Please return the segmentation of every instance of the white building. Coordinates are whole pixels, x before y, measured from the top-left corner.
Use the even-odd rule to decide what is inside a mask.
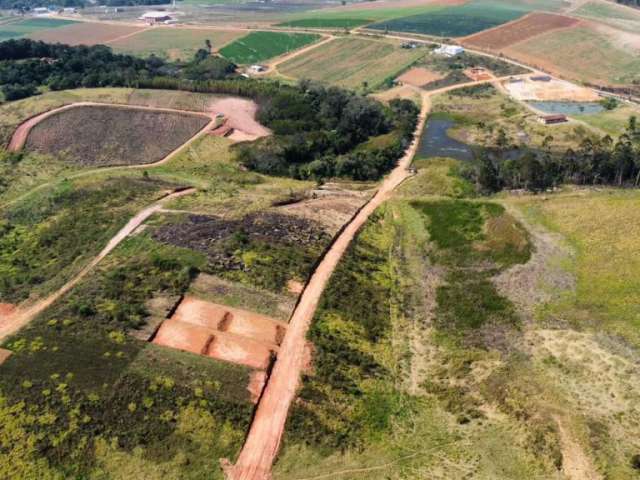
[[[254,73],[260,73],[266,71],[266,67],[259,65],[255,64],[257,65],[251,65],[249,68],[250,71]]]
[[[139,19],[151,24],[156,23],[160,23],[172,20],[172,18],[167,12],[155,11],[150,11],[152,12],[147,12],[142,15]]]
[[[454,45],[442,45],[433,51],[437,54],[449,57],[454,57],[464,52],[464,48],[460,46]]]

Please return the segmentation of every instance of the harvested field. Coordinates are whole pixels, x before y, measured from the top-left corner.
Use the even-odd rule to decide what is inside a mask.
[[[90,166],[129,165],[153,163],[160,160],[188,140],[211,121],[208,116],[105,106],[79,106],[59,112],[44,119],[33,127],[28,135],[25,147],[29,150],[63,156],[65,160],[76,165]]]
[[[54,29],[39,31],[29,35],[29,38],[50,43],[60,43],[72,45],[92,45],[108,43],[121,37],[143,31],[142,27],[89,22],[82,22]]]
[[[596,101],[600,99],[599,95],[590,89],[578,86],[566,81],[553,79],[549,81],[533,81],[528,78],[519,81],[507,82],[503,84],[509,94],[518,100],[523,101],[530,100],[534,101],[538,100],[543,101],[566,101],[583,102]]]
[[[579,20],[565,16],[546,13],[540,13],[536,12],[528,15],[518,20],[497,28],[470,36],[462,40],[463,45],[468,45],[475,48],[493,50],[499,50],[517,43],[547,32],[554,30],[571,27],[578,24]]]
[[[406,84],[420,87],[434,81],[444,78],[444,75],[437,72],[433,72],[424,68],[418,67],[414,67],[395,79],[402,84]]]
[[[166,58],[170,60],[190,60],[199,48],[205,48],[205,40],[210,40],[215,51],[244,34],[244,31],[224,30],[214,30],[179,28],[172,28],[156,27],[132,36],[111,42],[110,46],[116,51],[145,57],[152,54],[162,58]]]
[[[376,88],[384,82],[409,66],[426,53],[423,49],[408,50],[400,49],[398,42],[381,41],[359,38],[340,38],[287,61],[278,66],[278,71],[284,75],[289,77],[310,79],[329,83],[348,88],[358,89],[363,87],[363,82],[367,83],[368,88]]]
[[[286,330],[286,324],[255,313],[208,302],[192,297],[185,297],[170,320],[166,321],[160,328],[153,343],[259,369],[265,370],[283,337]]]
[[[552,31],[504,49],[504,53],[508,56],[557,75],[574,80],[603,85],[628,85],[637,79],[640,68],[640,51],[621,48],[619,40],[599,31],[595,27],[588,25],[578,25],[570,28]]]

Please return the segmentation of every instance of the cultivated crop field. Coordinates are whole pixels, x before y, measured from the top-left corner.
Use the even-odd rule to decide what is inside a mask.
[[[56,155],[60,155],[73,164],[88,166],[129,165],[152,163],[160,160],[189,139],[210,122],[210,118],[204,116],[121,108],[94,106],[82,106],[65,110],[48,117],[34,127],[28,135],[26,146],[27,150]]]
[[[514,58],[519,59],[533,66],[538,66],[544,69],[570,79],[597,84],[614,85],[624,85],[631,84],[637,77],[637,73],[640,69],[640,52],[627,48],[622,48],[614,38],[601,32],[590,26],[580,26],[559,30],[543,34],[505,49],[505,54]]]
[[[463,43],[476,48],[498,50],[547,32],[553,30],[571,27],[580,22],[576,19],[559,15],[544,13],[532,13],[519,20],[499,28],[486,32],[482,32],[471,36],[464,39]]]
[[[414,33],[445,37],[457,37],[466,36],[516,19],[528,12],[521,6],[510,6],[509,4],[482,0],[476,0],[464,5],[445,8],[433,12],[394,19],[378,23],[369,27],[375,29]]]
[[[258,63],[289,52],[310,44],[318,40],[321,36],[314,34],[281,33],[277,32],[251,32],[246,36],[236,40],[230,44],[220,49],[220,54],[237,64],[245,64]]]
[[[124,25],[105,24],[90,22],[83,22],[81,23],[75,23],[60,28],[36,31],[35,33],[29,34],[29,38],[50,43],[60,43],[72,45],[92,45],[109,43],[121,37],[134,34],[143,30],[144,28]]]
[[[205,41],[210,40],[215,51],[244,34],[238,31],[191,29],[183,28],[156,28],[143,31],[136,35],[111,42],[110,46],[116,51],[144,57],[154,55],[172,60],[190,60],[197,50],[205,47]]]
[[[77,22],[69,20],[64,20],[41,18],[30,18],[28,19],[9,22],[0,24],[0,41],[9,39],[22,37],[42,31],[58,28],[77,23]]]
[[[365,81],[368,88],[377,88],[388,79],[395,78],[396,74],[409,66],[426,53],[424,49],[406,50],[400,48],[399,43],[358,38],[340,38],[289,60],[278,66],[278,71],[286,76],[301,79],[305,78],[329,83],[349,88],[358,89],[363,88]]]

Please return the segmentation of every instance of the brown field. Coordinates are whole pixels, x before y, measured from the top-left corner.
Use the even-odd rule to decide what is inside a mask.
[[[268,367],[272,356],[276,352],[286,330],[286,324],[265,316],[251,312],[205,301],[188,295],[179,305],[174,315],[160,327],[153,343],[157,344],[263,370]]]
[[[210,119],[204,115],[188,114],[107,106],[79,106],[62,111],[46,118],[32,128],[27,137],[25,148],[43,153],[60,155],[73,164],[93,166],[148,164],[159,161],[188,140],[209,123]]]
[[[571,27],[581,22],[576,19],[564,16],[547,13],[532,13],[518,20],[497,28],[482,32],[469,36],[462,40],[463,44],[481,49],[498,50],[508,47],[514,44],[553,30]]]
[[[434,81],[444,78],[442,74],[419,67],[415,67],[400,75],[396,80],[401,83],[420,87]]]
[[[73,24],[60,28],[44,30],[33,33],[29,37],[35,40],[39,40],[51,43],[60,43],[72,45],[91,45],[108,43],[123,37],[131,35],[144,30],[143,27],[87,22]]]

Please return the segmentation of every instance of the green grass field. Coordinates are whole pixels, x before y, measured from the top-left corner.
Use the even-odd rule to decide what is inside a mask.
[[[628,124],[630,117],[635,116],[640,118],[640,109],[628,105],[624,105],[610,111],[606,110],[597,114],[583,115],[580,116],[580,120],[590,125],[600,129],[615,137],[619,136],[624,131]]]
[[[272,32],[251,32],[246,36],[236,40],[219,51],[221,55],[238,64],[249,64],[262,62],[269,59],[292,51],[317,41],[321,36],[313,34],[296,34]]]
[[[440,9],[433,12],[397,18],[372,25],[370,28],[382,30],[398,31],[444,37],[457,37],[469,35],[516,19],[527,13],[528,9],[521,5],[511,5],[507,3],[482,0],[476,0],[468,4]]]
[[[396,74],[410,65],[426,53],[424,49],[406,50],[400,48],[399,43],[358,38],[340,38],[285,62],[278,67],[279,72],[288,77],[312,79],[354,89],[362,89],[365,81],[368,88],[373,89],[377,88],[390,78],[395,78]]]
[[[20,38],[39,31],[57,28],[77,23],[77,22],[69,20],[42,18],[29,18],[29,19],[14,21],[0,24],[0,41],[15,38]]]
[[[640,52],[625,47],[613,37],[600,32],[588,26],[579,26],[574,28],[550,32],[517,44],[509,48],[505,49],[505,53],[513,58],[520,59],[533,66],[541,66],[550,71],[574,80],[598,84],[619,85],[625,85],[630,84],[637,79],[637,73],[640,69]]]
[[[575,15],[590,19],[596,20],[621,29],[636,33],[640,33],[640,11],[635,9],[617,5],[612,2],[588,2],[575,11]]]
[[[218,30],[176,29],[164,28],[144,31],[134,36],[113,42],[109,45],[116,51],[146,57],[152,54],[172,60],[190,60],[199,48],[205,48],[205,40],[210,40],[214,50],[218,50],[225,45],[241,36],[243,32]]]

